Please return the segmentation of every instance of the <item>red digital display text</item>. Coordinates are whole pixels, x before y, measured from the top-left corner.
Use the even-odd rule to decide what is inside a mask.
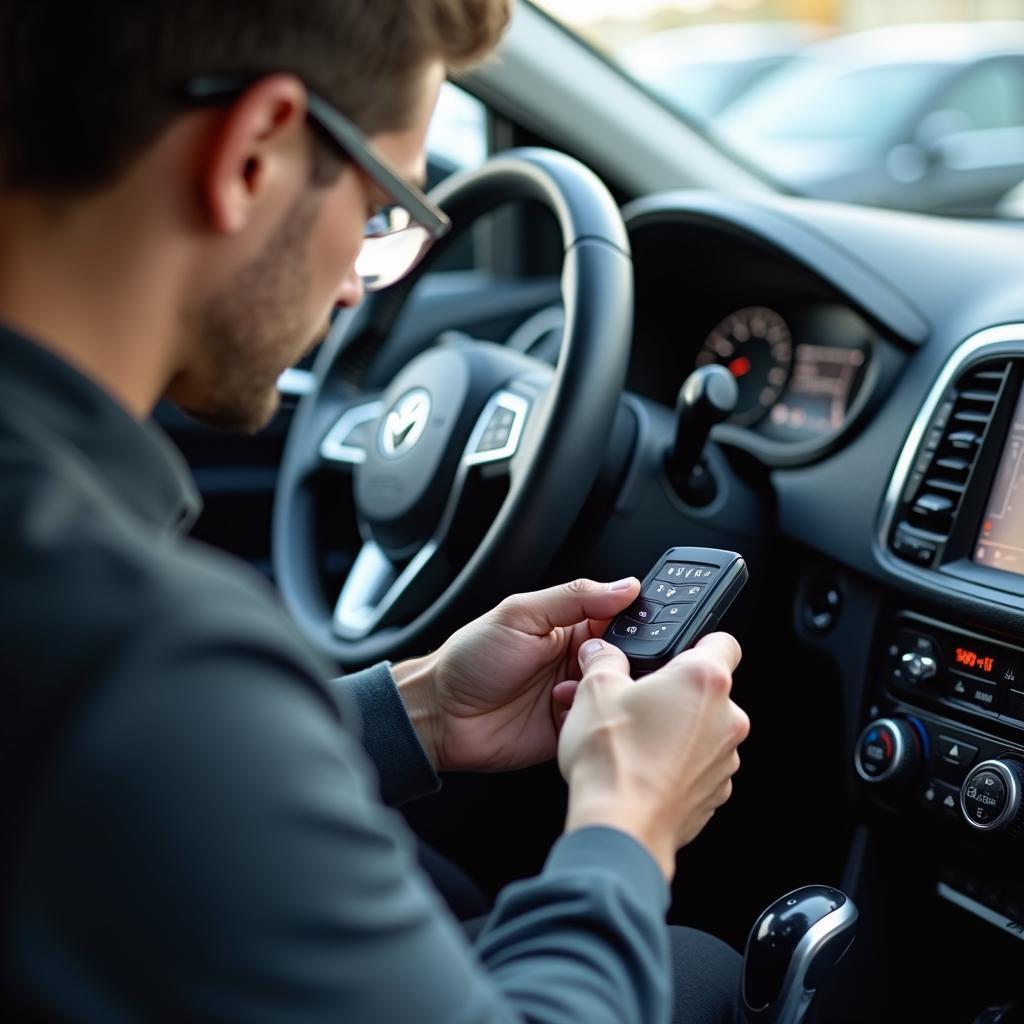
[[[957,663],[971,670],[988,674],[992,674],[995,668],[995,659],[991,656],[984,656],[969,648],[957,647],[955,651],[955,659]]]

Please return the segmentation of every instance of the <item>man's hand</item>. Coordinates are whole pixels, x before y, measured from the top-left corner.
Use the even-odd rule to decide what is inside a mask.
[[[641,584],[634,577],[609,584],[580,580],[543,591],[511,596],[494,609],[460,629],[433,655],[394,666],[393,672],[417,732],[436,768],[443,770],[502,771],[521,768],[552,759],[556,753],[559,728],[569,702],[553,699],[555,685],[581,678],[577,651],[584,642],[604,633],[609,621],[636,600]]]
[[[676,850],[693,840],[731,793],[731,777],[739,768],[738,746],[749,733],[749,718],[730,699],[731,677],[742,656],[737,642],[726,633],[712,634],[662,668],[636,681],[630,678],[627,658],[614,646],[597,640],[581,648],[582,681],[562,683],[555,697],[570,705],[560,737],[557,759],[570,791],[567,832],[595,824],[627,831],[647,847],[670,879],[674,871]]]

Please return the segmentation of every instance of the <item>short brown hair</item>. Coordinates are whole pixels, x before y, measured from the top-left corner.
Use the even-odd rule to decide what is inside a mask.
[[[58,192],[86,191],[111,183],[181,110],[181,89],[194,75],[246,75],[292,72],[335,104],[369,134],[402,127],[413,109],[422,71],[434,59],[458,70],[483,57],[495,46],[508,21],[512,0],[94,0],[68,4],[66,0],[0,0],[0,188]]]

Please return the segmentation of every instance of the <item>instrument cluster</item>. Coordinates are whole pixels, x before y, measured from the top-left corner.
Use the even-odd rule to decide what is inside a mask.
[[[751,305],[731,311],[710,330],[700,347],[693,366],[721,363],[735,376],[739,391],[738,403],[730,422],[778,443],[812,442],[841,430],[862,387],[870,363],[873,341],[872,331],[862,319],[844,306],[824,304],[784,311],[764,305]]]

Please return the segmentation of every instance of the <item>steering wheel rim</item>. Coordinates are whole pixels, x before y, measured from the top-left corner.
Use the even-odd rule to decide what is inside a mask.
[[[560,355],[549,384],[537,393],[526,415],[520,450],[508,458],[510,482],[507,496],[481,542],[436,598],[409,621],[371,630],[362,636],[339,636],[338,613],[346,591],[332,613],[323,591],[315,541],[317,509],[313,480],[322,465],[317,457],[329,432],[340,424],[339,413],[360,404],[347,397],[339,371],[354,339],[387,333],[430,259],[410,278],[370,299],[363,310],[345,313],[322,347],[313,370],[317,384],[297,405],[285,444],[274,499],[272,554],[275,577],[287,609],[315,647],[345,668],[421,651],[428,640],[487,603],[531,584],[565,539],[599,472],[625,379],[632,331],[633,279],[628,236],[614,199],[593,172],[565,155],[542,149],[519,149],[445,181],[431,194],[455,225],[439,252],[480,216],[512,200],[536,200],[553,212],[564,242],[561,287],[566,323]],[[485,354],[497,367],[507,356],[493,350]],[[519,379],[529,382],[531,364],[523,362]],[[541,366],[537,365],[531,387],[538,385]],[[366,458],[378,457],[370,442]],[[501,370],[513,374],[518,370],[510,363]],[[377,438],[381,429],[375,421],[371,437]],[[405,369],[415,376],[414,359]]]

